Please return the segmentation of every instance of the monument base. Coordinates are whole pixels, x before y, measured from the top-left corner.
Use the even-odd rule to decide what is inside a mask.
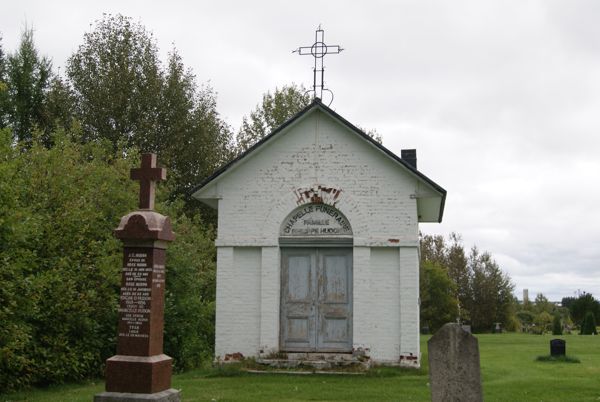
[[[148,401],[171,402],[180,402],[181,398],[179,390],[173,389],[170,389],[159,392],[150,394],[132,393],[110,392],[104,392],[94,396],[94,402],[131,402]]]
[[[150,394],[154,394],[167,390],[171,388],[172,359],[166,355],[162,354],[153,356],[136,356],[116,355],[108,359],[106,363],[106,392],[112,392]]]

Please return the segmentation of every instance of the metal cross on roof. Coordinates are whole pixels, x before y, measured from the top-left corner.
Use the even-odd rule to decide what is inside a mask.
[[[343,49],[338,45],[326,45],[324,42],[324,32],[320,24],[315,33],[315,43],[311,46],[300,47],[292,52],[301,55],[311,55],[314,57],[313,78],[313,89],[308,92],[313,92],[313,97],[323,100],[323,92],[325,91],[331,93],[331,100],[329,106],[333,100],[333,92],[324,86],[324,71],[323,60],[325,55],[330,54],[338,54],[345,49]]]
[[[166,169],[156,167],[156,154],[147,153],[149,154],[142,154],[142,159],[141,168],[137,168],[131,169],[130,174],[131,180],[140,180],[139,209],[154,209],[155,187],[156,181],[161,181],[166,179]]]

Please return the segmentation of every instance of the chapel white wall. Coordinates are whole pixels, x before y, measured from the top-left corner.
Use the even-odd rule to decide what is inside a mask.
[[[217,267],[216,312],[215,335],[215,353],[217,358],[224,359],[226,354],[241,353],[245,356],[256,356],[259,350],[261,313],[261,266],[262,254],[260,248],[252,247],[217,247]]]
[[[419,367],[420,361],[418,294],[419,290],[418,249],[414,247],[354,247],[354,318],[353,338],[355,350],[361,349],[374,361],[378,363],[400,365],[408,367]]]
[[[416,180],[354,134],[344,132],[345,128],[324,114],[318,112],[300,121],[294,128],[295,135],[282,134],[273,144],[267,143],[232,174],[226,174],[219,182],[216,191],[219,195],[216,343],[216,357],[237,352],[250,356],[276,351],[279,346],[280,261],[278,239],[280,223],[300,203],[293,191],[299,188],[315,188],[319,185],[342,189],[342,194],[335,205],[349,220],[354,233],[353,267],[354,271],[353,334],[354,347],[367,349],[373,360],[419,366],[411,356],[419,357],[418,287],[418,221],[415,194]]]

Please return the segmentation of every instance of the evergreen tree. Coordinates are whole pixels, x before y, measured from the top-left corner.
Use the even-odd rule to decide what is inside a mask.
[[[6,72],[6,59],[2,43],[2,36],[0,36],[0,128],[6,127],[8,124],[8,88]]]
[[[596,327],[595,316],[593,312],[589,311],[585,314],[585,317],[581,326],[580,334],[583,335],[597,335],[597,331]]]
[[[488,252],[480,253],[475,246],[470,253],[469,260],[470,268],[473,273],[473,280],[471,288],[473,293],[473,298],[469,307],[473,327],[479,330],[483,330],[487,328],[491,328],[494,322],[508,322],[511,305],[514,301],[512,295],[514,287],[507,275],[501,271],[499,267]]]
[[[460,310],[461,320],[465,320],[469,318],[469,312],[467,308],[472,297],[472,290],[470,284],[472,277],[470,272],[461,238],[459,234],[451,233],[449,237],[450,243],[445,254],[445,258],[449,276],[456,285],[456,296],[461,307]]]
[[[6,91],[5,99],[1,100],[3,104],[4,124],[12,129],[13,139],[25,145],[30,145],[33,139],[33,133],[36,128],[42,130],[49,131],[51,118],[46,107],[46,98],[51,79],[51,61],[45,57],[40,57],[34,43],[33,29],[27,27],[22,33],[20,45],[17,51],[8,55],[4,68]]]
[[[582,326],[583,321],[587,313],[588,312],[592,312],[594,316],[600,316],[600,303],[592,296],[594,295],[584,292],[572,302],[569,305],[569,310],[572,318],[576,325]]]
[[[555,314],[554,317],[553,321],[553,325],[552,334],[555,335],[562,335],[563,333],[561,319],[560,314]]]
[[[46,107],[49,119],[45,134],[47,146],[51,145],[53,140],[50,134],[52,131],[56,131],[62,129],[69,131],[75,126],[75,99],[71,88],[68,83],[61,76],[55,75],[50,80],[49,87],[46,98]]]

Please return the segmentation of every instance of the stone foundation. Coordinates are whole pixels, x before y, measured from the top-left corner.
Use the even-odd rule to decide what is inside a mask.
[[[104,392],[94,396],[94,402],[135,402],[144,401],[167,402],[180,402],[181,398],[179,390],[169,389],[159,392],[150,394],[134,393],[110,392]]]

